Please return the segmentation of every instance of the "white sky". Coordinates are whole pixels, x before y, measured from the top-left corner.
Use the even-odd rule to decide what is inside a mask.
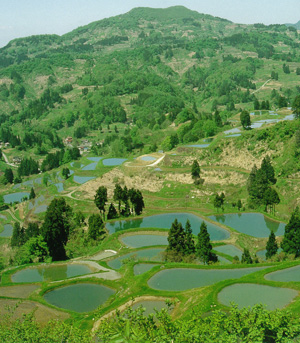
[[[300,19],[300,0],[0,0],[0,47],[4,46],[11,40],[15,38],[24,37],[37,34],[57,34],[61,35],[79,27],[104,18],[124,13],[135,7],[146,7],[163,8],[176,5],[182,5],[190,9],[195,10],[201,13],[209,14],[227,19],[237,23],[251,24],[256,23],[272,24],[297,23]]]

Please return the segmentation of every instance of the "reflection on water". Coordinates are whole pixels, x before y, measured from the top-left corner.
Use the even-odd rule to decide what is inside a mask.
[[[124,220],[107,223],[106,227],[110,234],[119,231],[128,229],[145,228],[154,228],[169,229],[176,218],[184,227],[188,219],[191,225],[192,230],[194,235],[197,235],[200,231],[200,227],[203,221],[203,219],[195,215],[187,213],[168,213],[166,214],[154,215],[152,216],[141,218],[129,220]],[[223,240],[229,238],[230,235],[228,231],[223,229],[216,225],[204,220],[207,226],[208,231],[211,240]]]
[[[238,231],[254,237],[269,237],[271,230],[279,236],[284,234],[285,224],[283,223],[272,220],[266,217],[260,213],[236,213],[232,214],[226,214],[210,216],[208,217],[213,220],[229,226]]]

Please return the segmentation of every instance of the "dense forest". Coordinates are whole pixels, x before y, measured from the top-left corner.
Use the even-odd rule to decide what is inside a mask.
[[[236,25],[226,20],[200,14],[179,6],[163,10],[138,8],[123,15],[99,21],[77,29],[63,36],[43,35],[13,40],[1,50],[0,71],[0,99],[1,107],[0,120],[1,124],[0,139],[21,151],[29,151],[37,156],[44,156],[50,149],[62,148],[62,139],[69,135],[77,139],[91,135],[93,143],[102,142],[101,148],[95,144],[94,150],[100,153],[112,150],[114,154],[122,155],[137,150],[151,151],[158,142],[164,150],[169,150],[178,144],[191,142],[203,137],[212,136],[219,132],[229,119],[241,109],[272,109],[289,106],[300,90],[296,83],[287,84],[288,77],[299,75],[299,40],[297,31],[293,26],[277,25]],[[261,79],[280,81],[264,92],[257,93]],[[109,127],[117,123],[124,124],[122,131],[116,135]],[[173,133],[169,129],[171,123],[181,127]],[[161,130],[167,131],[164,138],[156,133]]]

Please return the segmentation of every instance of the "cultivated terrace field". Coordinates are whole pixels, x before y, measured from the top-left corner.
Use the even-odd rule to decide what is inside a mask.
[[[1,143],[0,180],[1,184],[0,211],[0,341],[7,342],[296,342],[300,334],[299,310],[300,306],[300,214],[299,210],[300,170],[300,40],[297,25],[241,25],[176,6],[165,9],[137,8],[125,14],[89,24],[62,36],[46,35],[16,39],[0,50],[0,137]]]

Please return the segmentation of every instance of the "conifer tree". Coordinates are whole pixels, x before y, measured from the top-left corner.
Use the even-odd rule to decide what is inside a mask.
[[[268,182],[272,183],[270,184],[275,184],[277,180],[276,180],[275,176],[275,172],[273,166],[272,167],[270,156],[267,155],[262,161],[261,165],[261,169],[265,174]]]
[[[114,201],[118,201],[118,208],[120,214],[121,211],[121,203],[123,195],[123,190],[121,186],[118,183],[115,185],[113,199]]]
[[[185,248],[185,232],[183,228],[181,223],[179,223],[177,219],[175,219],[171,226],[171,227],[168,234],[168,244],[169,242],[167,249],[169,251],[173,251],[179,253],[184,254]]]
[[[192,230],[191,225],[189,220],[187,220],[185,227],[185,250],[184,254],[187,255],[194,254],[195,252],[195,247]]]
[[[25,231],[24,227],[21,227],[19,222],[15,222],[14,225],[11,240],[11,245],[12,247],[16,246],[20,246],[24,244],[26,240],[25,237]]]
[[[114,219],[118,217],[118,214],[116,209],[113,204],[112,202],[109,207],[108,213],[107,216],[108,221],[110,219]]]
[[[93,214],[89,217],[88,224],[88,235],[90,239],[96,240],[105,234],[104,225],[103,221],[100,215],[98,214]]]
[[[254,263],[253,262],[253,261],[251,257],[250,253],[248,249],[244,248],[243,255],[242,253],[241,263],[250,264]]]
[[[207,226],[204,221],[203,221],[200,227],[200,231],[198,235],[198,241],[196,247],[196,253],[197,255],[204,264],[208,264],[210,262],[216,262],[219,260],[218,259],[216,254],[212,252],[212,246],[210,242],[210,236],[207,230]]]
[[[200,167],[198,162],[196,161],[198,160],[194,160],[192,165],[191,174],[193,179],[201,178],[200,177]]]
[[[51,202],[47,209],[44,222],[41,229],[42,235],[46,243],[49,250],[49,254],[52,258],[53,261],[62,260],[66,259],[66,255],[65,246],[68,240],[70,227],[70,221],[72,213],[72,209],[66,202],[64,198],[54,198]]]
[[[5,183],[11,183],[12,185],[14,177],[13,172],[11,168],[6,168],[4,172]]]
[[[274,255],[276,255],[278,249],[278,245],[277,244],[275,235],[273,231],[271,231],[268,241],[266,245],[266,258],[268,259],[272,257]]]
[[[282,243],[281,242],[281,247],[285,253],[291,254],[295,254],[296,258],[300,256],[300,214],[299,207],[295,207],[297,208],[294,210],[288,223],[285,227],[285,231]]]
[[[105,210],[105,206],[107,199],[107,189],[105,186],[101,186],[97,189],[94,200],[95,204],[98,208],[104,217]]]
[[[32,187],[30,192],[29,199],[30,200],[35,198],[36,196],[35,191],[34,193],[34,188]]]
[[[26,240],[31,239],[29,238],[35,237],[39,235],[39,227],[37,222],[30,222],[28,225],[28,226],[25,233],[26,235]]]

